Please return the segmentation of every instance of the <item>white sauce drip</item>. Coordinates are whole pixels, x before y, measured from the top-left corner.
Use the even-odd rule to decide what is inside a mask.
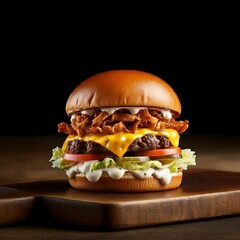
[[[140,110],[144,109],[148,109],[147,108],[141,107],[111,107],[107,108],[100,108],[101,111],[105,111],[106,112],[110,115],[114,113],[116,111],[120,109],[125,109],[129,110],[132,114],[137,114]],[[172,117],[171,110],[167,109],[149,108],[151,109],[160,111],[163,115],[164,119],[170,120]],[[82,114],[86,114],[92,116],[94,114],[95,110],[93,109],[88,109],[90,110],[85,110],[81,111]],[[71,121],[76,117],[76,113],[73,113],[71,117]]]
[[[171,114],[170,110],[164,109],[159,109],[159,111],[163,114],[163,118],[169,120],[172,118],[172,114]]]
[[[103,173],[109,174],[108,175],[108,176],[114,179],[118,179],[122,178],[125,172],[129,172],[133,174],[136,177],[140,179],[146,179],[151,177],[155,177],[161,181],[161,184],[165,185],[169,184],[173,175],[168,168],[164,169],[158,169],[150,168],[144,171],[136,170],[127,170],[120,167],[114,167],[103,169],[99,169],[92,172],[91,171],[91,165],[98,160],[94,160],[92,161],[85,162],[83,163],[79,163],[75,165],[66,171],[66,175],[70,178],[74,178],[76,174],[77,175],[81,175],[84,176],[91,182],[96,182],[99,180]]]

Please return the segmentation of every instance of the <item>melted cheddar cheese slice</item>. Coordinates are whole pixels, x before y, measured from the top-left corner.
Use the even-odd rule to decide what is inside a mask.
[[[135,139],[140,138],[147,134],[150,134],[158,136],[163,135],[167,137],[170,141],[174,147],[178,147],[179,143],[179,134],[176,130],[172,129],[166,129],[158,132],[143,128],[144,129],[139,129],[134,133],[124,133],[120,132],[120,133],[106,135],[102,134],[88,134],[83,137],[69,135],[66,139],[62,147],[63,151],[67,148],[68,142],[76,140],[80,140],[88,142],[88,141],[92,141],[102,145],[103,146],[118,156],[121,157],[124,155],[127,150],[129,146]]]

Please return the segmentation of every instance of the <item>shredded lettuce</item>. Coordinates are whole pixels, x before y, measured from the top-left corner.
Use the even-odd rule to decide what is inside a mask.
[[[50,160],[48,161],[52,162],[52,167],[55,168],[64,169],[68,169],[76,163],[74,162],[67,161],[63,159],[63,150],[59,147],[55,147],[57,148],[52,149],[52,156]]]
[[[108,168],[112,167],[116,167],[117,165],[115,161],[111,158],[106,158],[102,161],[98,161],[98,160],[94,162],[91,166],[91,171],[95,171],[95,170]]]
[[[131,157],[130,160],[128,160],[119,158],[116,160],[117,166],[121,167],[125,169],[132,170],[143,170],[141,171],[148,169],[152,167],[153,168],[158,168],[162,165],[159,161],[151,160],[144,162],[140,162],[132,160],[131,161]]]

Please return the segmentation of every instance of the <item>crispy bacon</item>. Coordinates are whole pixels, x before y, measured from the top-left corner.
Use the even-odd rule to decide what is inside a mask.
[[[112,122],[134,122],[136,120],[140,120],[139,116],[134,114],[122,113],[117,111],[113,113],[111,118]]]
[[[62,122],[58,124],[58,131],[59,133],[62,132],[69,135],[76,135],[76,133],[74,129],[68,124],[64,122]]]
[[[140,127],[146,127],[152,129],[150,130],[155,130],[158,120],[157,118],[152,116],[147,109],[142,109],[144,110],[139,111],[139,113],[137,114],[141,120]]]
[[[163,121],[164,121],[164,119],[162,113],[156,110],[149,110],[150,115],[152,115],[152,116],[157,118],[158,120]]]
[[[102,133],[102,128],[96,126],[90,125],[89,124],[86,128],[86,133],[94,133],[92,134]]]
[[[126,126],[125,126],[123,122],[120,122],[113,125],[113,131],[114,133],[121,132],[129,132],[129,131]]]
[[[182,133],[189,127],[189,122],[188,120],[182,121],[175,121],[173,118],[170,122],[166,123],[166,128],[171,128],[176,130],[177,132]]]
[[[99,127],[102,123],[104,119],[108,117],[110,115],[106,112],[104,111],[102,112],[96,117],[92,120],[92,125]]]
[[[89,118],[87,117],[82,118],[77,116],[77,117],[72,120],[72,124],[73,128],[77,133],[79,136],[83,137],[85,135],[86,131],[86,126],[90,124],[91,124],[91,122]]]
[[[188,120],[182,121],[177,121],[173,118],[169,120],[164,119],[161,113],[157,110],[153,110],[141,109],[137,114],[133,114],[126,110],[119,110],[110,115],[106,112],[96,111],[94,115],[90,116],[85,114],[78,113],[76,117],[72,119],[71,126],[67,123],[63,123],[58,124],[58,131],[68,134],[73,134],[78,135],[82,137],[87,133],[91,133],[95,134],[99,133],[108,134],[112,134],[120,132],[124,132],[135,133],[138,128],[148,128],[152,130],[159,131],[165,128],[171,128],[176,130],[177,132],[182,133],[190,126]]]
[[[139,120],[135,121],[131,126],[129,126],[128,130],[129,128],[129,132],[133,133],[136,132],[136,131],[138,127],[141,122],[141,120]]]

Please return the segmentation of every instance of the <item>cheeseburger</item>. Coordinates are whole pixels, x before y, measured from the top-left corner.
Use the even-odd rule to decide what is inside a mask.
[[[58,132],[67,135],[62,147],[53,148],[51,160],[52,167],[63,169],[71,186],[77,189],[89,191],[116,192],[136,192],[163,191],[178,188],[181,184],[184,170],[190,165],[196,165],[194,152],[189,149],[181,149],[179,144],[180,134],[186,131],[190,125],[188,120],[181,121],[175,120],[181,115],[181,106],[179,98],[172,88],[161,78],[150,73],[136,70],[110,70],[93,75],[80,83],[71,93],[66,103],[66,112],[69,119],[68,123],[64,122],[58,123]]]

